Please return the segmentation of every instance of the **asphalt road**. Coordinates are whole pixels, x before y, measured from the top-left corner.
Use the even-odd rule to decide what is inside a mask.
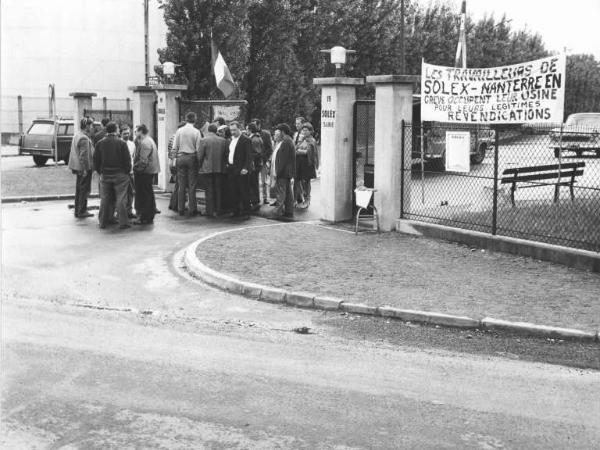
[[[184,221],[167,214],[163,199],[155,227],[123,231],[98,229],[95,220],[75,221],[63,202],[3,206],[2,329],[2,447],[9,449],[47,448],[51,449],[206,448],[263,449],[424,448],[497,449],[520,448],[595,448],[600,437],[599,371],[518,359],[520,355],[502,356],[427,342],[427,334],[417,327],[269,305],[222,293],[195,282],[177,270],[177,250],[206,233],[240,224],[210,222],[203,218]],[[446,331],[444,342],[467,342],[459,332]],[[404,339],[386,328],[403,327]],[[294,333],[297,327],[310,327],[311,334]]]

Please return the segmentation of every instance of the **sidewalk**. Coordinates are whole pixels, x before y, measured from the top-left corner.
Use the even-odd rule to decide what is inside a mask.
[[[600,275],[540,261],[503,254],[495,254],[455,244],[393,233],[380,234],[366,233],[356,236],[348,231],[348,226],[334,228],[311,224],[296,223],[281,226],[243,229],[215,237],[202,243],[197,250],[198,259],[210,268],[242,280],[283,289],[337,297],[349,302],[363,303],[373,306],[390,306],[474,317],[488,316],[500,319],[574,328],[592,331],[600,328],[600,303],[597,296],[600,291]]]

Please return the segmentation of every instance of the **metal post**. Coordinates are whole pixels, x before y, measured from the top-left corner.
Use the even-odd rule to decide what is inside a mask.
[[[497,226],[498,204],[498,190],[499,156],[499,129],[497,126],[495,130],[494,159],[494,174],[493,197],[492,224],[492,235],[497,235]]]
[[[145,57],[145,85],[148,86],[149,84],[150,69],[149,54],[149,0],[144,0],[144,35]]]
[[[103,116],[106,117],[107,109],[107,98],[105,97],[103,97]]]
[[[22,96],[18,95],[17,99],[18,107],[18,120],[19,134],[22,135],[23,133],[23,107]]]
[[[405,122],[403,119],[401,122],[401,172],[400,201],[400,219],[404,219],[404,196],[405,188],[404,190],[405,176],[405,165],[404,161],[405,155]]]
[[[400,4],[401,9],[400,11],[401,15],[400,34],[400,74],[406,74],[405,51],[405,1],[401,0],[401,6]]]
[[[423,122],[421,122],[420,127],[420,152],[421,182],[421,196],[422,204],[425,205],[425,198],[424,175],[424,139]]]
[[[130,103],[130,99],[128,96],[126,99],[126,110],[129,111],[131,110]]]

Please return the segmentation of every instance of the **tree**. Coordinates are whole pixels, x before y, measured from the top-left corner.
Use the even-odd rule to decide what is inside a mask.
[[[181,71],[189,84],[188,95],[192,98],[222,98],[222,94],[216,88],[211,63],[211,29],[216,42],[228,65],[234,79],[238,83],[242,80],[246,68],[248,36],[247,29],[247,14],[248,2],[244,0],[160,0],[168,30],[167,37],[167,47],[159,50],[159,58],[162,63],[169,60],[181,65]]]
[[[567,56],[565,96],[565,115],[577,112],[600,112],[600,64],[593,55],[579,54]]]

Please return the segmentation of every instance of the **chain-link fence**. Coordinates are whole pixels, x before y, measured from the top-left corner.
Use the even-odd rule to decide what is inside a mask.
[[[600,252],[600,137],[598,128],[582,126],[501,126],[489,127],[434,123],[416,124],[404,123],[403,152],[411,152],[412,165],[403,168],[403,177],[410,177],[403,203],[402,217],[495,234],[533,240]],[[454,156],[446,154],[448,140],[452,138],[447,132],[464,131],[468,137],[470,152],[467,171],[446,170]]]

